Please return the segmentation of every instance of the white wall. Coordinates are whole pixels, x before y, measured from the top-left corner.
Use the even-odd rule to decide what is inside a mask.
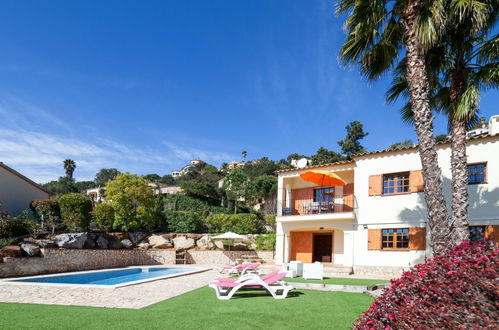
[[[2,201],[4,208],[12,215],[19,215],[24,210],[30,210],[29,205],[32,200],[37,199],[43,199],[48,198],[48,193],[47,193],[36,187],[12,173],[1,167],[0,168],[0,201]]]

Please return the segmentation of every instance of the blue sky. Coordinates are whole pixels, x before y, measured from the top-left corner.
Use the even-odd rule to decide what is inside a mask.
[[[281,159],[292,153],[312,154],[321,146],[337,150],[337,141],[344,137],[346,125],[353,120],[361,120],[369,134],[362,143],[370,150],[383,148],[394,142],[415,137],[412,128],[402,123],[396,107],[384,104],[384,94],[389,83],[389,76],[375,82],[366,82],[354,68],[342,68],[338,62],[338,51],[344,39],[343,19],[333,16],[333,1],[312,0],[140,1],[2,1],[0,5],[0,160],[39,182],[45,182],[63,175],[62,159],[73,158],[77,164],[75,175],[78,180],[92,179],[99,168],[112,167],[138,174],[157,173],[163,175],[182,166],[190,159],[199,157],[214,164],[240,159],[241,150],[247,150],[249,159],[267,156],[272,159]],[[481,113],[487,117],[498,113],[496,91],[482,94]],[[445,121],[440,117],[436,122],[436,133],[445,133]]]

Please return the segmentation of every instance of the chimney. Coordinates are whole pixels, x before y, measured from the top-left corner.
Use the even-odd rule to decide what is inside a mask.
[[[492,116],[489,121],[489,134],[492,136],[499,134],[499,115],[494,115],[496,116]]]

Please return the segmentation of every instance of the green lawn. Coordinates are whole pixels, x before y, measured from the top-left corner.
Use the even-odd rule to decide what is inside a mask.
[[[7,329],[149,329],[153,328],[196,329],[256,329],[260,328],[277,329],[346,329],[351,328],[351,323],[372,304],[373,299],[363,294],[304,290],[293,290],[285,300],[275,300],[262,291],[246,291],[228,301],[218,301],[212,289],[204,287],[139,310],[67,306],[0,303],[0,329]]]
[[[306,280],[301,277],[297,277],[295,278],[285,278],[284,281],[289,282],[312,283],[327,284],[348,285],[367,286],[375,284],[385,283],[389,282],[388,280],[372,279],[367,279],[345,278],[325,278],[322,280]]]

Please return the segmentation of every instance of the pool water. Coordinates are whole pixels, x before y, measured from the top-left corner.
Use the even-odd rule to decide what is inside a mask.
[[[35,277],[22,279],[10,280],[9,282],[49,283],[68,284],[108,285],[116,285],[162,277],[167,277],[192,272],[197,270],[196,268],[176,267],[139,267],[116,270],[87,272],[74,274]]]

